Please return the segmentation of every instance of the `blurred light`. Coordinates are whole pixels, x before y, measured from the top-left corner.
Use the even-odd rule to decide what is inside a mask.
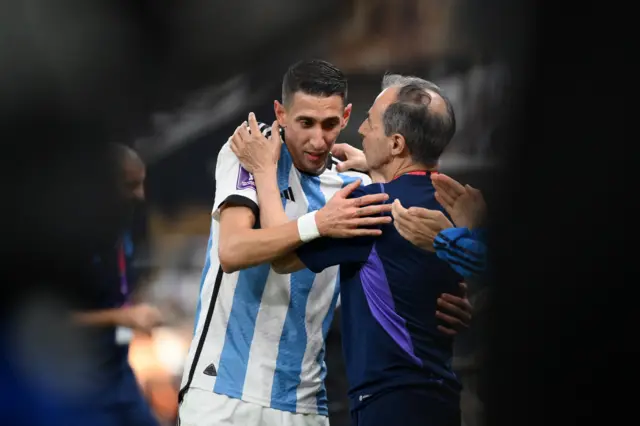
[[[182,372],[188,350],[188,341],[179,332],[171,328],[165,327],[154,330],[152,342],[155,355],[160,365],[171,374],[179,376]]]

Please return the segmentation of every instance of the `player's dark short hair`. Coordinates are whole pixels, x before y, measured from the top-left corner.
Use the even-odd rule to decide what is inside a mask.
[[[383,81],[383,89],[390,87],[399,87],[397,100],[388,107],[383,115],[384,130],[386,135],[400,134],[405,138],[408,150],[413,160],[423,165],[432,166],[436,165],[441,155],[455,134],[456,128],[456,122],[453,107],[450,101],[434,83],[415,77],[408,77],[396,75],[386,75]],[[430,107],[433,94],[440,96],[445,101],[445,112],[435,111]]]
[[[346,78],[342,71],[327,61],[313,59],[299,61],[290,67],[284,75],[282,87],[282,101],[284,105],[289,105],[295,93],[300,92],[310,95],[326,97],[337,95],[346,101],[348,87]]]

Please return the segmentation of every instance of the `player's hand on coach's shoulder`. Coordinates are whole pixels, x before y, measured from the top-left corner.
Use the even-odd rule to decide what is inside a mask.
[[[395,228],[401,236],[416,246],[431,252],[435,251],[433,244],[436,237],[442,230],[453,227],[453,225],[440,210],[431,210],[419,207],[411,207],[408,209],[402,206],[401,202],[396,199],[392,205],[392,214]]]
[[[468,288],[465,282],[459,284],[462,294],[459,296],[446,293],[441,295],[437,302],[437,306],[436,317],[444,323],[444,325],[438,325],[438,330],[450,336],[455,336],[461,331],[467,329],[471,323],[473,312],[473,307],[468,298]]]
[[[281,146],[280,129],[277,121],[274,121],[271,128],[271,138],[265,137],[260,130],[254,113],[250,113],[248,117],[248,127],[247,122],[243,122],[235,131],[231,138],[230,145],[231,149],[238,158],[242,166],[249,172],[255,175],[262,172],[275,170],[278,162],[281,150]]]
[[[358,149],[347,143],[336,143],[331,150],[331,154],[341,162],[337,164],[337,170],[340,172],[351,170],[355,170],[367,173],[370,170],[363,151]]]
[[[337,165],[337,172],[343,172],[351,170],[368,173],[374,183],[385,183],[385,178],[380,172],[370,169],[363,151],[349,144],[343,143],[339,143],[334,145],[331,151],[331,154],[340,161]]]
[[[389,198],[387,194],[370,194],[357,198],[347,198],[360,184],[360,180],[356,180],[336,193],[323,208],[317,211],[315,218],[320,236],[336,238],[347,238],[361,236],[381,236],[381,230],[367,227],[373,227],[392,222],[390,216],[377,216],[383,213],[390,212],[392,205],[383,203]]]

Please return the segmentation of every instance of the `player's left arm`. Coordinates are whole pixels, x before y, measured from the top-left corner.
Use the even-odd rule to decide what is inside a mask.
[[[383,175],[371,169],[370,169],[363,151],[349,144],[343,143],[336,143],[331,150],[332,155],[337,159],[341,161],[336,166],[338,172],[345,172],[350,170],[364,173],[369,175],[373,183],[386,183]]]

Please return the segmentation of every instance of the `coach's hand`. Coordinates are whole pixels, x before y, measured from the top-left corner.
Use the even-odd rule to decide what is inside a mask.
[[[341,161],[337,166],[337,171],[342,172],[349,170],[357,170],[363,172],[368,172],[369,169],[364,152],[350,145],[345,143],[336,143],[331,150],[331,154],[339,160]]]
[[[254,113],[250,113],[248,119],[248,127],[246,122],[242,123],[236,130],[231,139],[231,149],[238,158],[242,166],[249,172],[253,174],[275,169],[280,155],[281,147],[280,129],[277,121],[274,121],[271,128],[271,138],[269,139],[264,136],[260,130]]]
[[[403,207],[400,201],[397,198],[392,205],[392,214],[394,221],[394,225],[399,234],[414,245],[428,251],[435,251],[433,245],[435,237],[443,230],[453,227],[453,225],[442,212],[418,207],[411,207],[407,209]]]
[[[469,327],[472,318],[473,308],[468,298],[468,289],[466,283],[460,283],[460,287],[462,291],[461,297],[445,293],[437,300],[437,306],[436,317],[447,324],[446,326],[438,325],[438,330],[450,336],[455,336],[461,331]]]
[[[450,177],[442,174],[432,174],[431,178],[436,191],[436,199],[445,209],[449,214],[457,227],[465,227],[471,229],[480,226],[486,214],[486,205],[481,192],[469,185],[464,186]]]
[[[336,193],[323,208],[317,211],[315,218],[317,226],[321,236],[337,238],[347,238],[359,236],[380,236],[382,231],[378,229],[364,228],[390,223],[392,218],[388,216],[371,217],[391,211],[391,204],[379,204],[388,200],[388,194],[371,194],[356,198],[347,198],[360,184],[360,180],[356,180]]]

